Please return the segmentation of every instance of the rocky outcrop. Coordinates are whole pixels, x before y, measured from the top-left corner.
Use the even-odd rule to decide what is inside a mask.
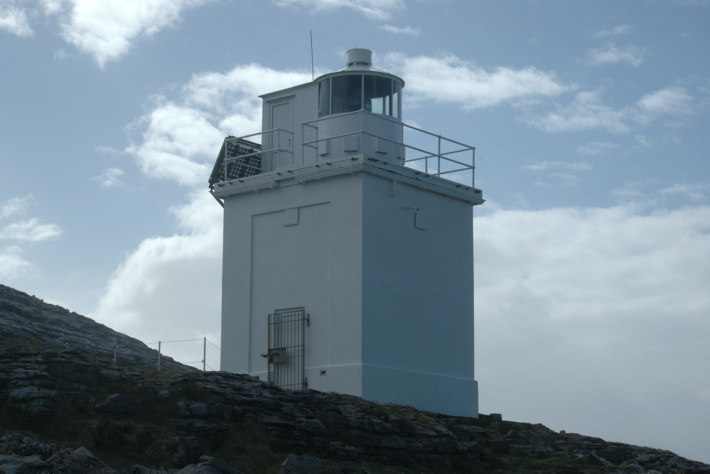
[[[115,357],[118,363],[125,365],[152,366],[157,365],[158,352],[148,347],[140,341],[113,330],[88,318],[69,311],[59,306],[46,303],[39,299],[17,290],[0,284],[0,348],[26,348],[36,350],[59,349],[80,351],[94,356],[112,359]],[[161,366],[170,369],[196,370],[190,367],[176,362],[170,358],[162,356]]]
[[[240,471],[219,460],[209,456],[202,456],[197,463],[188,465],[180,469],[173,469],[167,470],[162,468],[154,469],[139,465],[135,465],[121,471],[115,470],[93,455],[91,451],[84,447],[73,449],[49,442],[39,437],[25,434],[13,433],[8,433],[0,429],[0,473],[9,474],[48,473],[77,473],[114,474],[121,472],[135,474],[159,474],[163,473],[184,474],[212,473],[241,474]],[[13,454],[3,454],[9,451]]]
[[[571,433],[556,433],[540,425],[504,421],[499,417],[482,415],[479,419],[444,416],[395,405],[381,405],[353,397],[311,391],[286,392],[249,376],[215,372],[170,372],[114,366],[111,361],[90,358],[74,351],[0,351],[0,427],[0,472],[115,472],[161,472],[168,467],[176,472],[258,472],[277,468],[284,472],[373,472],[405,469],[432,472],[634,472],[710,472],[710,466],[687,460],[667,451],[615,443]]]
[[[115,363],[101,351],[32,348],[32,331],[42,331],[41,325],[25,333],[23,344],[0,348],[0,473],[52,472],[197,473],[279,472],[288,473],[463,472],[653,472],[710,474],[710,466],[680,457],[668,451],[608,442],[598,438],[550,430],[544,426],[503,420],[501,416],[481,416],[477,419],[439,415],[401,406],[376,404],[354,397],[312,391],[284,391],[246,375],[178,369],[158,371],[138,356],[135,365]],[[26,301],[12,308],[40,307],[43,311],[62,313],[55,307],[46,307]],[[92,325],[81,319],[81,324],[68,322],[66,327]],[[83,347],[98,347],[100,343],[88,341]],[[33,323],[42,324],[42,319],[32,319]],[[94,334],[106,335],[100,328]]]

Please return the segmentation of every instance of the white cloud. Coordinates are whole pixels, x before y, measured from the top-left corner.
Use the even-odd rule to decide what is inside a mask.
[[[37,242],[53,238],[61,235],[62,229],[57,224],[41,224],[37,218],[29,218],[31,219],[16,220],[2,224],[0,228],[0,239],[30,242]],[[9,198],[0,208],[0,219],[5,220],[12,218],[17,218],[25,214],[30,206],[34,205],[34,198],[31,193],[22,197]]]
[[[692,98],[684,88],[680,87],[668,87],[643,96],[637,103],[639,110],[653,116],[665,114],[678,115],[684,115],[690,113],[692,109]]]
[[[632,131],[632,126],[637,124],[644,125],[665,116],[683,117],[693,113],[692,96],[682,87],[672,86],[645,95],[636,102],[617,109],[603,103],[601,91],[582,91],[577,93],[572,103],[559,106],[553,111],[542,117],[528,117],[527,121],[532,126],[550,132],[565,132],[600,129],[613,133],[626,133]],[[639,143],[643,145],[647,140],[642,139]]]
[[[607,38],[627,34],[634,30],[633,26],[626,24],[621,24],[610,28],[606,28],[599,31],[594,34],[595,37],[600,38]]]
[[[645,149],[649,149],[652,145],[651,141],[645,136],[638,133],[635,137],[636,142],[640,148]]]
[[[576,131],[600,128],[613,133],[622,133],[630,131],[630,126],[626,123],[629,115],[623,110],[616,110],[602,103],[600,93],[593,91],[583,91],[577,93],[572,103],[564,106],[558,107],[556,111],[548,113],[545,117],[529,119],[529,123],[533,126],[549,132],[563,132]]]
[[[10,198],[0,206],[0,241],[11,241],[15,243],[0,250],[0,279],[10,282],[23,274],[32,267],[32,263],[23,256],[25,249],[18,244],[39,242],[58,237],[62,233],[62,229],[57,224],[43,224],[36,218],[24,218],[28,210],[35,202],[33,195],[29,194],[22,197]]]
[[[562,170],[574,172],[588,171],[588,170],[592,169],[592,165],[587,162],[577,162],[555,161],[546,161],[542,162],[539,162],[528,165],[524,168],[534,171]]]
[[[535,172],[545,172],[544,180],[539,180],[534,183],[538,186],[573,186],[578,184],[580,179],[580,174],[592,169],[592,165],[587,162],[557,161],[545,161],[533,163],[523,167],[526,169]]]
[[[32,265],[28,261],[21,256],[22,252],[21,248],[17,246],[11,246],[4,249],[0,250],[0,279],[6,282],[12,278],[28,269]]]
[[[126,150],[135,156],[142,171],[151,177],[174,180],[181,184],[193,186],[206,181],[209,171],[208,161],[216,155],[223,137],[200,111],[171,103],[163,103],[141,119],[140,125],[147,124],[140,144],[131,146]]]
[[[636,46],[630,45],[621,48],[612,43],[610,43],[603,48],[595,49],[588,53],[588,60],[591,65],[599,65],[621,63],[627,63],[632,66],[637,67],[643,63],[644,50]]]
[[[559,82],[553,73],[541,71],[533,67],[518,69],[499,67],[492,71],[488,71],[451,55],[440,57],[429,57],[425,56],[409,57],[399,54],[388,54],[385,59],[407,79],[408,100],[428,100],[455,103],[469,109],[489,107],[512,101],[542,97],[554,97],[565,91],[568,87]]]
[[[218,115],[234,114],[245,106],[249,107],[245,114],[251,119],[260,119],[261,105],[261,100],[258,96],[262,94],[282,89],[311,81],[311,72],[289,71],[279,71],[267,68],[257,64],[250,64],[237,66],[225,73],[212,72],[195,75],[184,88],[184,102],[189,106],[207,110]],[[257,127],[261,128],[260,121]]]
[[[70,0],[40,0],[40,4],[43,10],[46,15],[52,15],[59,14],[65,6]]]
[[[16,214],[20,214],[25,212],[28,207],[34,202],[34,198],[32,194],[29,194],[23,197],[10,198],[7,202],[0,207],[0,218],[6,218]]]
[[[656,179],[630,181],[616,187],[611,191],[611,195],[617,198],[618,202],[629,203],[646,208],[670,206],[683,206],[696,205],[706,202],[710,199],[710,183],[704,182],[692,182],[676,183],[669,185],[664,181]]]
[[[704,183],[697,183],[693,184],[677,184],[660,189],[660,194],[666,196],[678,195],[690,199],[691,201],[698,202],[706,200],[710,191],[710,184]]]
[[[63,39],[83,52],[93,56],[101,68],[110,61],[117,60],[128,52],[136,40],[150,36],[165,28],[176,24],[185,10],[205,4],[210,0],[38,0],[39,7],[45,15],[56,17],[60,24]],[[22,37],[32,36],[33,32],[28,19],[28,9],[14,6],[12,1],[10,6],[0,6],[0,28]]]
[[[589,156],[602,156],[607,155],[612,152],[616,150],[621,146],[615,143],[595,141],[582,145],[578,146],[575,151],[579,154]]]
[[[111,167],[106,169],[100,174],[96,176],[91,178],[91,180],[98,183],[102,187],[114,187],[119,186],[123,184],[122,179],[121,179],[125,173],[120,168]]]
[[[420,29],[411,27],[410,26],[402,27],[395,26],[395,25],[386,24],[379,27],[379,28],[384,31],[394,34],[399,34],[411,36],[416,36],[420,35],[421,31]]]
[[[630,203],[635,203],[635,205],[647,206],[656,203],[657,191],[659,184],[656,179],[648,179],[646,180],[638,180],[627,182],[611,190],[610,194],[618,198],[619,202]]]
[[[307,8],[311,8],[317,11],[334,9],[339,8],[348,8],[356,11],[370,18],[383,21],[388,19],[396,12],[403,10],[406,7],[405,0],[274,0],[277,5],[282,6],[299,6]]]
[[[310,73],[300,72],[280,72],[254,64],[236,67],[226,73],[206,73],[194,76],[183,88],[180,100],[172,101],[157,96],[151,110],[132,125],[132,129],[140,134],[126,151],[135,156],[142,172],[154,178],[169,179],[187,186],[201,186],[205,184],[224,137],[228,135],[247,135],[261,130],[261,101],[259,94],[311,81]]]
[[[53,238],[61,235],[62,231],[58,225],[54,224],[42,224],[35,218],[15,222],[5,225],[0,231],[0,239],[14,240],[32,242],[37,242]]]
[[[33,31],[28,20],[26,10],[12,6],[4,6],[0,5],[0,30],[4,30],[19,37],[28,37],[33,35]]]
[[[221,296],[221,229],[222,209],[206,190],[190,194],[187,204],[175,208],[174,212],[183,233],[166,237],[155,237],[146,239],[133,251],[113,274],[95,312],[96,319],[112,327],[140,338],[145,341],[170,340],[207,336],[214,341],[218,340],[215,335],[219,333]]]
[[[180,18],[181,13],[186,9],[204,4],[207,0],[104,0],[100,1],[84,0],[71,0],[71,10],[62,17],[62,35],[65,40],[84,52],[92,55],[102,68],[109,61],[116,60],[127,53],[136,39],[153,35],[162,29],[175,24]],[[57,13],[59,2],[45,2],[45,10],[49,13]]]
[[[648,214],[632,207],[514,211],[499,210],[475,219],[476,311],[476,360],[482,412],[502,412],[505,418],[545,423],[548,427],[670,449],[681,453],[702,452],[704,442],[710,435],[710,415],[707,408],[707,372],[710,296],[706,287],[710,277],[710,268],[700,256],[710,255],[710,206],[700,206]],[[669,438],[679,440],[675,445],[668,445]]]

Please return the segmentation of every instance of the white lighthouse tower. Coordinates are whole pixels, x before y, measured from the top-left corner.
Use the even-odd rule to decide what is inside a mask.
[[[347,52],[347,67],[305,84],[263,95],[263,125],[260,133],[225,140],[210,178],[210,190],[224,208],[221,369],[254,375],[287,389],[312,389],[356,395],[374,401],[402,404],[440,413],[469,416],[478,416],[477,384],[474,373],[473,256],[472,206],[483,203],[481,191],[474,187],[474,148],[405,124],[401,120],[403,79],[372,67],[370,50],[354,49]]]

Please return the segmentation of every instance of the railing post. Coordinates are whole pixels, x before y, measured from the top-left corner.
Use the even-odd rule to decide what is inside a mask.
[[[360,113],[360,123],[361,121],[360,130],[360,136],[361,140],[360,147],[364,155],[365,145],[365,136],[366,138],[365,131],[364,123],[365,115],[364,110],[362,110],[358,113]],[[375,149],[377,149],[377,145],[373,143],[375,147]],[[374,140],[378,140],[375,137]],[[345,139],[344,137],[343,140]]]
[[[471,170],[472,174],[472,188],[475,188],[475,147],[473,147],[472,150],[472,166]]]
[[[441,173],[440,169],[441,161],[441,135],[438,135],[438,141],[437,162],[437,177],[439,177]]]

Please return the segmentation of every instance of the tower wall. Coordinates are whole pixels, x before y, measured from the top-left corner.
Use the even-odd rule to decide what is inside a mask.
[[[477,384],[474,379],[473,274],[472,210],[469,203],[376,176],[366,176],[364,183],[363,260],[363,398],[412,405],[435,412],[473,416],[477,416]]]
[[[367,157],[374,157],[380,160],[400,165],[404,164],[404,147],[400,145],[403,141],[403,127],[401,122],[389,117],[360,111],[355,113],[328,116],[317,120],[319,141],[318,154],[320,159],[340,159],[357,154],[361,154]]]
[[[222,368],[229,371],[247,373],[266,379],[268,338],[267,315],[281,308],[304,307],[310,316],[310,325],[306,330],[306,372],[309,388],[357,395],[376,401],[400,403],[442,413],[477,416],[477,385],[474,379],[473,324],[472,215],[470,203],[376,174],[359,171],[304,182],[286,181],[256,192],[225,196],[222,340]]]
[[[222,369],[267,378],[267,360],[260,355],[267,352],[268,342],[267,315],[277,309],[303,306],[310,317],[310,324],[306,331],[306,372],[310,388],[361,395],[362,241],[362,175],[343,175],[305,184],[288,183],[258,192],[228,196],[225,200],[222,318]]]

